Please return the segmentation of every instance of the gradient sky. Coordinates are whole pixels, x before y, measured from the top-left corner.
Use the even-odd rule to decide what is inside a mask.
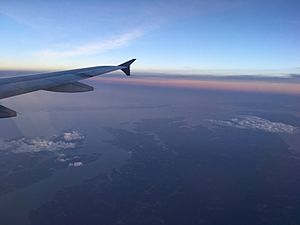
[[[145,1],[131,0],[127,1],[65,0],[40,1],[36,0],[0,0],[0,69],[60,69],[107,64],[115,64],[131,58],[137,58],[135,65],[135,70],[164,72],[189,73],[300,73],[300,0],[205,0],[165,1],[153,0]]]

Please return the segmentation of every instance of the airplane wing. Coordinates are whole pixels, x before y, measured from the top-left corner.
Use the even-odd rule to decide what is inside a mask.
[[[44,90],[56,92],[66,92],[70,93],[92,91],[94,87],[78,82],[81,80],[86,79],[103,74],[114,71],[118,70],[122,70],[127,76],[130,76],[130,66],[135,60],[135,58],[117,66],[102,66],[92,67],[70,70],[55,72],[22,76],[10,77],[4,78],[0,78],[0,99],[2,99],[14,96],[36,91],[40,90]],[[17,113],[13,110],[12,110],[0,105],[0,118],[16,117]]]

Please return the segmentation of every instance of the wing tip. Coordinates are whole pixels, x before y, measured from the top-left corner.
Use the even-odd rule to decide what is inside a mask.
[[[15,117],[17,116],[17,112],[1,105],[0,106],[0,116],[1,120],[3,118],[8,118]]]
[[[136,58],[132,59],[126,62],[119,65],[120,66],[125,68],[120,69],[128,76],[130,76],[131,72],[130,71],[130,67],[133,62],[137,60],[135,59]]]

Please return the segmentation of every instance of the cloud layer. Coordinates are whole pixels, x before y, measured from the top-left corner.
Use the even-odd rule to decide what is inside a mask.
[[[23,137],[18,139],[10,140],[0,140],[0,150],[15,153],[34,153],[44,151],[56,152],[64,150],[73,149],[79,146],[82,141],[84,140],[84,136],[79,133],[80,132],[74,131],[66,132],[60,135],[55,135],[50,138],[39,138],[41,137],[33,138],[27,138]]]
[[[255,116],[242,116],[228,120],[211,120],[212,123],[219,126],[228,127],[232,127],[242,129],[248,129],[259,130],[271,133],[281,133],[292,134],[296,132],[297,132],[298,128],[294,126],[282,123],[276,122],[272,122],[268,120]]]

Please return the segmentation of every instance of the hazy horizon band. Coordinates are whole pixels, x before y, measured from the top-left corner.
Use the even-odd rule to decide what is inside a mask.
[[[116,84],[132,85],[137,86],[170,87],[181,88],[196,89],[211,90],[232,91],[266,93],[283,94],[287,94],[300,95],[300,83],[281,83],[270,81],[245,81],[207,80],[178,79],[170,78],[135,78],[125,79],[113,77],[97,77],[92,79],[99,81],[103,83]]]

